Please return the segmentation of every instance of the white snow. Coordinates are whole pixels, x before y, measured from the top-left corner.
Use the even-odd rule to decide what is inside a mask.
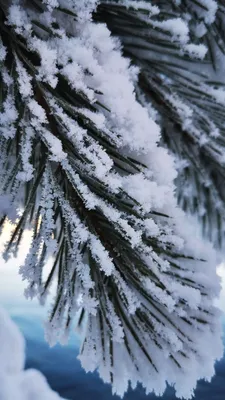
[[[0,400],[59,400],[60,396],[50,388],[45,377],[40,371],[33,369],[24,370],[25,362],[25,341],[17,326],[10,318],[6,311],[0,306],[0,340],[1,344],[0,349]]]

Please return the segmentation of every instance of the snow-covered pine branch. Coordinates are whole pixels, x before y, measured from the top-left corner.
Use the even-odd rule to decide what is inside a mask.
[[[210,379],[214,372],[214,362],[222,356],[221,330],[218,310],[212,304],[219,291],[219,281],[215,271],[216,262],[212,248],[202,243],[195,230],[176,206],[173,181],[176,175],[172,159],[158,143],[160,139],[160,129],[150,116],[149,111],[137,102],[134,89],[138,76],[138,67],[130,66],[128,59],[121,57],[120,42],[112,38],[106,26],[92,21],[91,14],[97,4],[93,1],[33,0],[28,2],[20,0],[13,3],[6,16],[5,8],[0,6],[1,18],[0,30],[1,40],[1,80],[2,98],[0,119],[1,147],[1,225],[9,217],[15,222],[15,228],[4,255],[14,254],[26,228],[33,229],[33,239],[24,264],[20,269],[21,277],[28,281],[26,297],[36,296],[43,302],[56,280],[54,300],[45,329],[50,344],[65,340],[78,312],[78,327],[82,327],[84,338],[79,357],[85,370],[97,370],[104,381],[112,383],[113,392],[123,395],[130,381],[133,388],[140,381],[148,392],[163,393],[167,382],[175,385],[177,397],[191,398],[198,378]],[[46,278],[46,259],[52,255],[52,266]],[[4,198],[11,206],[5,207]],[[9,214],[9,209],[18,215]]]
[[[225,194],[223,182],[224,178],[224,126],[225,122],[224,109],[224,97],[225,33],[224,29],[225,17],[225,11],[224,2],[220,0],[188,0],[176,1],[172,0],[132,1],[121,0],[117,1],[110,0],[101,2],[94,16],[95,20],[105,22],[112,33],[121,39],[123,46],[123,51],[140,69],[140,76],[136,86],[139,98],[142,104],[149,107],[154,118],[162,127],[162,143],[175,155],[178,174],[176,181],[178,202],[182,208],[192,214],[197,215],[203,228],[203,233],[219,247],[224,246],[225,230],[225,218],[224,214]]]

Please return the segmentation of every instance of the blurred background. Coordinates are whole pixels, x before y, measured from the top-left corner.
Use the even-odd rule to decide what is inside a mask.
[[[40,306],[37,300],[26,300],[23,294],[25,284],[18,273],[19,267],[22,263],[24,259],[25,249],[29,248],[30,236],[28,231],[27,235],[21,245],[21,249],[16,259],[12,258],[6,262],[0,257],[0,304],[5,307],[24,335],[26,340],[26,368],[35,368],[41,371],[46,377],[51,387],[63,397],[67,399],[76,400],[119,400],[120,398],[112,395],[110,385],[104,384],[99,378],[97,373],[92,374],[90,373],[86,374],[82,369],[79,362],[76,358],[78,354],[80,341],[78,336],[73,333],[69,343],[65,346],[58,345],[52,348],[45,342],[43,324],[47,317],[47,311],[48,305],[44,306]],[[225,355],[222,360],[216,364],[216,374],[210,383],[199,381],[194,400],[225,400]],[[140,386],[135,391],[129,390],[124,397],[124,400],[175,400],[174,392],[172,388],[168,388],[164,396],[159,398],[153,394],[147,395]],[[216,304],[223,310],[223,324],[225,333],[225,265],[221,264],[218,268],[218,273],[222,279],[222,288],[221,295]],[[6,228],[3,236],[3,240],[7,240],[10,228]],[[2,251],[3,242],[0,245],[0,254]]]

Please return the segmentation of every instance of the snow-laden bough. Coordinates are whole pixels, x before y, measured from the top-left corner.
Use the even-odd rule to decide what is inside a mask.
[[[0,52],[3,99],[0,116],[1,152],[1,196],[9,201],[10,207],[1,206],[1,225],[8,218],[15,221],[15,228],[4,255],[14,254],[27,227],[33,229],[33,239],[24,264],[20,269],[21,277],[29,282],[25,293],[27,297],[38,296],[43,302],[50,291],[52,283],[56,281],[55,297],[46,327],[46,336],[51,344],[65,340],[73,321],[77,318],[84,337],[79,357],[84,368],[88,371],[97,370],[105,382],[111,382],[113,392],[122,396],[130,383],[133,388],[140,382],[148,392],[163,393],[167,383],[174,385],[178,397],[191,398],[199,378],[210,380],[214,373],[214,362],[222,356],[222,349],[220,314],[213,304],[221,289],[215,269],[216,258],[211,246],[202,242],[194,226],[176,206],[173,181],[176,174],[171,156],[159,145],[160,129],[150,116],[147,108],[143,108],[136,100],[134,85],[138,76],[138,69],[130,64],[121,54],[119,41],[112,38],[106,25],[93,23],[90,16],[98,2],[89,0],[80,2],[59,0],[34,1],[28,8],[26,1],[14,1],[7,14],[0,6],[3,22],[0,27]],[[46,259],[52,255],[52,266],[46,277]],[[175,28],[172,22],[168,29]]]

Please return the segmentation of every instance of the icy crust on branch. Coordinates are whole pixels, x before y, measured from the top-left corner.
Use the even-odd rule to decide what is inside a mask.
[[[24,370],[25,364],[25,341],[21,333],[15,323],[10,318],[6,311],[0,307],[0,338],[1,342],[0,353],[0,396],[1,400],[60,400],[61,397],[55,392],[53,392],[49,386],[45,377],[38,370],[32,369]]]
[[[56,7],[65,3],[45,1],[46,11],[40,14],[16,4],[10,8],[7,28],[23,43],[7,49],[3,39],[1,54],[4,87],[1,132],[5,152],[2,161],[1,194],[11,196],[13,204],[21,207],[21,187],[29,189],[24,199],[24,211],[15,229],[7,250],[12,252],[31,219],[33,232],[33,241],[25,262],[20,271],[22,278],[28,281],[26,297],[38,296],[44,302],[54,280],[58,283],[45,334],[51,344],[65,340],[77,311],[79,315],[79,326],[84,323],[84,340],[79,356],[85,370],[97,370],[104,381],[112,383],[113,392],[122,396],[131,382],[132,388],[140,381],[148,392],[163,393],[167,382],[174,385],[178,397],[190,398],[199,378],[210,380],[214,373],[214,362],[222,356],[221,329],[218,312],[212,304],[219,291],[219,280],[215,272],[216,261],[211,247],[203,244],[182,213],[176,207],[173,181],[176,175],[172,159],[164,149],[158,146],[160,135],[159,126],[149,117],[149,112],[136,101],[134,87],[138,74],[138,68],[129,66],[129,61],[121,56],[119,42],[111,38],[106,26],[80,18],[75,19]],[[48,255],[53,255],[53,263],[47,277],[45,262]],[[12,167],[8,167],[8,140],[12,141]],[[13,77],[9,75],[7,54],[11,50]],[[85,13],[88,9],[92,2],[83,2]],[[19,147],[19,157],[13,163]],[[7,210],[3,207],[0,212],[5,215]],[[24,45],[29,50],[23,53]]]

